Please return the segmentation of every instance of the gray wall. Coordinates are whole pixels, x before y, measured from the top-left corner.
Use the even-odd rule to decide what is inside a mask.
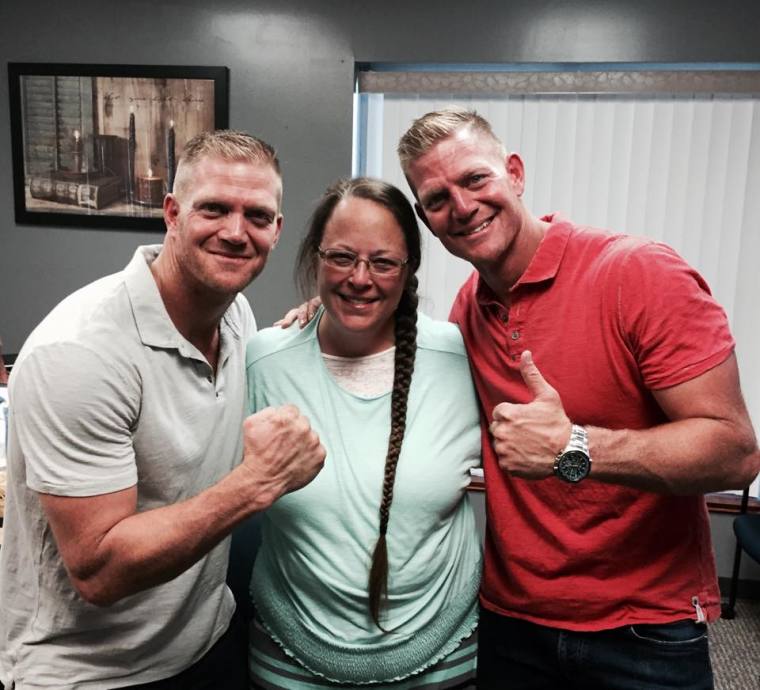
[[[248,2],[233,0],[166,2],[151,0],[80,0],[76,3],[42,0],[0,0],[0,55],[2,61],[225,65],[231,69],[230,126],[251,131],[277,145],[285,172],[285,231],[265,273],[247,292],[261,323],[269,323],[297,300],[290,276],[295,250],[311,205],[331,180],[350,173],[353,61],[412,62],[529,62],[620,61],[694,62],[705,61],[760,62],[760,4],[755,0],[725,1],[635,0],[429,1],[291,0]],[[122,268],[138,243],[160,241],[160,234],[15,225],[13,213],[7,78],[0,74],[0,262],[0,333],[7,352],[16,352],[32,328],[61,297],[97,277]],[[718,551],[721,575],[726,574],[731,540],[722,521]]]
[[[297,298],[290,278],[294,252],[311,205],[330,181],[350,172],[353,61],[440,62],[574,61],[760,61],[756,29],[760,22],[760,3],[752,1],[568,0],[436,2],[335,0],[217,1],[87,0],[65,4],[43,0],[0,0],[0,58],[11,61],[227,65],[231,73],[230,125],[252,131],[278,145],[286,178],[284,237],[264,274],[247,292],[262,323],[269,323]],[[0,77],[0,189],[0,333],[7,352],[16,352],[35,324],[65,294],[99,276],[122,268],[138,243],[160,241],[160,234],[15,225],[13,217],[7,80],[4,73]]]

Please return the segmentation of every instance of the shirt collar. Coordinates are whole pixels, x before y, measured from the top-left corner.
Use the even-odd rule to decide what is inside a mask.
[[[510,289],[511,293],[522,286],[552,280],[556,275],[565,252],[566,246],[574,226],[558,214],[554,213],[542,217],[540,220],[551,223],[540,243],[527,268],[515,284]],[[498,302],[496,295],[479,275],[476,290],[476,298],[479,304],[484,305]]]
[[[147,245],[138,247],[124,271],[126,289],[130,300],[137,329],[143,344],[154,347],[180,348],[180,343],[187,342],[176,329],[169,316],[150,268],[151,263],[157,258],[162,245]]]
[[[150,267],[160,252],[163,245],[146,245],[138,248],[124,271],[126,288],[130,300],[137,329],[143,344],[150,347],[177,349],[182,356],[207,362],[196,347],[181,335],[174,325],[166,309]],[[220,335],[219,368],[223,365],[230,353],[234,341],[242,339],[242,324],[237,322],[233,314],[231,305],[223,315],[220,325]]]

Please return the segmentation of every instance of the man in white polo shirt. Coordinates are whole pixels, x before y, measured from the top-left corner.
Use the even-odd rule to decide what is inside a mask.
[[[178,167],[174,191],[163,201],[167,233],[163,246],[140,247],[125,270],[90,284],[63,300],[28,337],[12,373],[5,542],[0,553],[0,680],[8,688],[247,688],[245,655],[231,622],[235,602],[225,583],[229,533],[235,525],[283,495],[308,483],[322,467],[325,452],[307,421],[291,406],[266,410],[245,419],[244,346],[256,327],[250,308],[240,291],[261,272],[281,230],[281,176],[273,148],[244,133],[224,131],[202,134],[189,142]]]

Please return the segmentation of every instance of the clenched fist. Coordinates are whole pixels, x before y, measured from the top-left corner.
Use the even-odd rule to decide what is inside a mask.
[[[323,467],[326,454],[317,434],[312,430],[309,422],[293,404],[267,408],[246,418],[243,425],[244,448],[243,465],[252,475],[255,489],[269,494],[270,503],[284,494],[298,489],[309,483]]]

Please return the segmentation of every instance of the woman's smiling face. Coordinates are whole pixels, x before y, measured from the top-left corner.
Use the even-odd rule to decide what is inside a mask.
[[[399,260],[407,259],[407,249],[402,231],[392,212],[379,203],[363,198],[348,196],[338,203],[325,226],[320,249],[344,250],[358,256],[359,260],[354,267],[336,268],[327,264],[324,260],[318,260],[317,277],[317,288],[326,312],[320,324],[319,335],[322,348],[326,353],[353,356],[374,354],[394,345],[394,316],[405,286],[407,268],[403,267],[397,275],[379,275],[370,271],[367,260],[382,257]]]

